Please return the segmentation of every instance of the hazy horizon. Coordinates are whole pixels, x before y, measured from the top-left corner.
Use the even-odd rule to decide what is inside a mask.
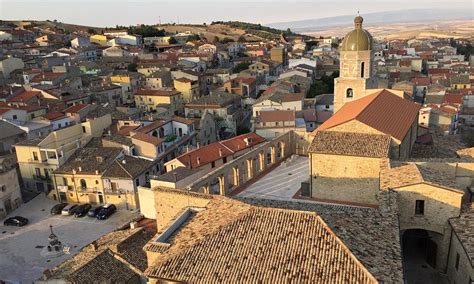
[[[255,2],[248,0],[243,0],[232,2],[224,0],[199,1],[195,0],[159,1],[144,0],[140,1],[121,1],[105,0],[99,1],[87,0],[79,1],[75,0],[67,1],[45,0],[0,0],[0,17],[4,20],[56,20],[67,23],[103,27],[107,26],[145,24],[170,23],[180,23],[199,24],[222,20],[236,20],[263,24],[321,18],[346,15],[355,15],[359,9],[361,15],[370,13],[410,9],[457,9],[465,8],[473,10],[473,3],[467,0],[437,1],[420,0],[416,1],[401,0],[397,1],[363,1],[351,2],[338,0],[328,1],[282,1],[260,0]]]

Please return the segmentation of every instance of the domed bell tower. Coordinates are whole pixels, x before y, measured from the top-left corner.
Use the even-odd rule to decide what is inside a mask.
[[[355,28],[345,36],[340,47],[340,77],[335,79],[334,102],[334,112],[336,112],[346,103],[360,98],[366,96],[366,90],[374,87],[375,82],[373,76],[373,49],[372,51],[373,39],[369,32],[362,28],[363,19],[360,15],[354,18]]]

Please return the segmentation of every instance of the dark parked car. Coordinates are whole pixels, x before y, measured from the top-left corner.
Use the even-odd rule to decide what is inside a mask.
[[[102,208],[102,206],[97,206],[99,207],[94,207],[90,208],[90,209],[87,214],[90,217],[96,217],[96,216]]]
[[[102,220],[104,220],[111,216],[116,210],[116,206],[112,204],[108,204],[104,205],[102,209],[101,209],[97,215],[97,219]]]
[[[68,205],[62,209],[61,214],[64,215],[73,215],[78,205],[76,204],[70,204]]]
[[[69,204],[67,203],[61,203],[54,205],[51,209],[51,215],[57,215],[61,214],[62,210]]]
[[[89,204],[82,204],[78,206],[77,206],[75,210],[74,211],[74,217],[82,217],[86,215],[91,208],[91,205]]]
[[[4,223],[5,226],[19,226],[17,227],[23,226],[27,224],[28,224],[28,219],[20,216],[14,216],[16,217],[11,217],[5,220]]]

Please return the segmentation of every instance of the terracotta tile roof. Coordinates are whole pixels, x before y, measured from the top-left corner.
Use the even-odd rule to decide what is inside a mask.
[[[155,146],[160,145],[163,141],[163,140],[157,137],[145,134],[146,133],[139,132],[132,136],[132,139],[134,139],[148,143],[152,144]]]
[[[25,91],[7,100],[7,102],[26,102],[33,98],[33,97],[42,95],[40,91]]]
[[[431,78],[425,77],[415,77],[417,78],[413,78],[412,81],[415,85],[418,85],[427,86],[431,84],[430,79]]]
[[[130,132],[138,128],[140,126],[123,126],[118,130],[117,134],[124,136],[130,136]]]
[[[312,153],[339,155],[353,156],[368,157],[375,157],[379,158],[388,157],[390,142],[390,137],[387,135],[379,135],[360,133],[341,132],[331,131],[319,131],[312,142],[308,151]]]
[[[201,166],[205,165],[231,155],[235,153],[243,150],[263,142],[267,140],[260,136],[255,133],[248,133],[246,134],[240,135],[229,139],[213,143],[186,153],[176,158],[183,164],[187,167],[192,168],[197,168]],[[250,139],[249,145],[246,144],[245,139]]]
[[[252,207],[196,242],[172,253],[165,252],[147,269],[146,274],[151,278],[161,278],[196,283],[227,282],[249,282],[253,283],[264,282],[303,282],[318,283],[322,282],[335,283],[353,282],[366,283],[377,283],[376,280],[316,213],[299,211]],[[212,209],[197,213],[189,222],[204,216]]]
[[[74,105],[68,108],[63,111],[65,113],[77,113],[88,106],[88,104],[78,104]]]
[[[146,269],[147,263],[146,255],[142,248],[150,239],[154,235],[141,228],[133,229],[119,230],[109,233],[94,241],[96,248],[91,245],[86,246],[74,256],[51,270],[51,275],[47,276],[47,280],[60,279],[65,279],[72,283],[98,283],[106,282],[121,283],[130,281],[139,276]]]
[[[271,111],[261,111],[258,117],[261,122],[268,122],[287,121],[294,121],[295,119],[295,111],[289,110],[275,110]]]
[[[50,112],[44,115],[43,114],[43,118],[48,119],[46,120],[54,121],[61,118],[65,117],[64,113],[60,112],[56,112],[58,111],[54,112]]]
[[[180,94],[180,92],[175,90],[158,90],[144,89],[140,89],[135,92],[134,95],[139,96],[172,96]]]
[[[144,133],[148,133],[166,124],[168,121],[162,119],[158,119],[145,126],[138,129],[137,132]]]
[[[305,96],[304,93],[286,93],[281,97],[281,101],[284,102],[288,102],[299,101],[303,100]]]
[[[39,83],[42,81],[51,81],[59,77],[64,76],[64,74],[62,73],[46,72],[40,73],[42,74],[37,75],[30,80],[30,82]]]
[[[183,77],[182,78],[178,78],[174,80],[177,81],[184,83],[190,83],[194,81],[187,78]]]
[[[104,177],[125,178],[131,178],[133,179],[152,167],[155,164],[151,161],[140,158],[128,156],[124,156],[124,158],[120,160],[116,160],[107,168],[103,174]]]
[[[347,103],[337,112],[312,133],[314,134],[318,131],[325,130],[353,120],[359,121],[373,128],[391,136],[398,140],[402,141],[416,119],[420,105],[401,98],[386,90],[383,90],[354,101]]]
[[[461,188],[456,184],[454,176],[448,172],[443,171],[426,165],[411,163],[405,164],[395,164],[388,168],[382,169],[380,175],[380,187],[383,189],[391,189],[423,183],[431,184],[437,186],[439,186],[462,194],[463,192]]]
[[[172,119],[174,121],[182,123],[188,125],[190,125],[194,123],[192,120],[178,116],[173,116]]]
[[[224,145],[231,150],[235,152],[237,152],[249,147],[252,147],[256,145],[266,141],[265,138],[264,138],[253,132],[248,133],[244,134],[222,141],[218,142]],[[249,141],[249,143],[247,146],[245,140]]]

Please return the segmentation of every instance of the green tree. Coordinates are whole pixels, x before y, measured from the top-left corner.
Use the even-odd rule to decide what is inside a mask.
[[[245,134],[250,132],[250,129],[248,127],[244,126],[238,126],[237,129],[237,133],[235,134],[240,135]]]
[[[174,37],[170,37],[168,41],[169,44],[177,44],[178,43],[176,39]]]
[[[187,40],[185,41],[187,42],[191,41],[195,41],[200,40],[200,36],[195,34],[188,36]]]
[[[242,62],[238,64],[233,68],[232,72],[235,73],[240,73],[240,72],[248,69],[251,64],[250,62]]]
[[[137,72],[137,64],[133,63],[131,63],[127,66],[127,70],[130,72]]]
[[[242,35],[240,37],[239,35],[238,41],[239,43],[243,43],[246,42],[246,38]]]
[[[87,31],[87,33],[92,34],[96,34],[96,30],[92,28],[88,28]]]
[[[224,37],[226,38],[223,38],[220,42],[224,44],[231,42],[234,42],[234,39],[228,37]]]
[[[215,42],[219,42],[219,40],[220,40],[218,36],[215,36],[213,41]]]

